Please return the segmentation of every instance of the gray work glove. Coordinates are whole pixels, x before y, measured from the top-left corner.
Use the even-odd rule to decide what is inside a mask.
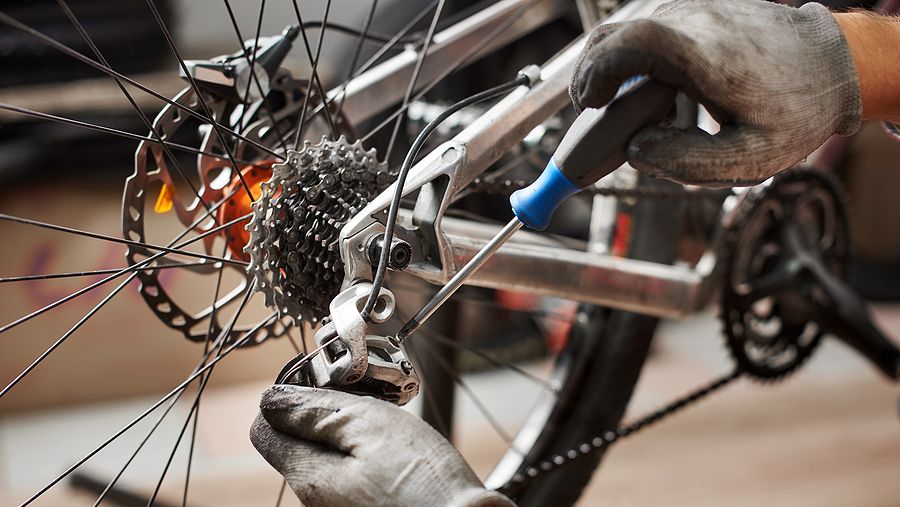
[[[486,489],[454,447],[424,421],[386,402],[336,391],[278,384],[264,391],[260,405],[261,411],[250,432],[250,439],[260,453],[285,479],[306,506],[421,506],[426,505],[510,507],[514,505],[506,496]]]
[[[683,129],[652,127],[640,132],[628,146],[628,159],[634,167],[650,174],[686,183],[714,186],[735,186],[758,183],[802,160],[834,134],[850,135],[859,128],[862,111],[859,85],[850,50],[832,14],[820,4],[807,4],[798,9],[759,0],[678,0],[661,5],[648,19],[596,27],[591,34],[575,68],[569,93],[577,110],[604,105],[613,98],[620,84],[631,76],[646,75],[675,87],[706,107],[723,128],[714,137],[697,128]]]

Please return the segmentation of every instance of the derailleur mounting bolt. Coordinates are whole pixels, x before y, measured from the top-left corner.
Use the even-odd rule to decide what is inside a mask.
[[[399,363],[399,365],[404,374],[408,375],[412,372],[413,368],[413,366],[411,362],[407,360],[404,360]]]
[[[394,238],[391,243],[388,261],[388,268],[395,271],[401,271],[408,267],[412,259],[412,248],[409,243],[401,239]],[[369,262],[373,265],[377,265],[381,256],[383,244],[383,236],[377,235],[369,241],[367,252]]]

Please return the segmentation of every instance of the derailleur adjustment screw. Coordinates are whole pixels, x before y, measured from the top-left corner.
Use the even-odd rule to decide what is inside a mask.
[[[408,375],[412,372],[413,368],[413,366],[411,362],[407,360],[404,360],[399,363],[399,365],[404,374]]]
[[[401,271],[408,267],[412,259],[412,248],[409,243],[401,239],[395,238],[392,240],[388,260],[388,267],[392,270],[397,271]],[[377,265],[381,257],[383,245],[383,236],[377,235],[369,241],[369,245],[367,249],[368,260],[373,265]]]

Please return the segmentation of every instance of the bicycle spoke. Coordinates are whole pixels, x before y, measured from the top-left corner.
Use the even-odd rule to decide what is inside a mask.
[[[427,327],[424,326],[418,330],[425,336],[442,344],[453,347],[460,351],[464,351],[472,353],[495,367],[507,369],[529,380],[544,389],[554,394],[558,394],[559,390],[554,386],[531,373],[516,365],[498,360],[486,353],[476,347],[447,338]]]
[[[530,4],[522,7],[506,21],[486,36],[483,40],[437,76],[417,93],[403,106],[390,115],[360,139],[364,142],[371,138],[374,134],[395,120],[408,109],[409,104],[421,98],[446,77],[460,68],[481,51],[485,47],[521,18],[529,9],[535,5],[535,1]]]
[[[353,72],[351,79],[356,77],[377,63],[379,59],[396,45],[406,39],[406,34],[431,12],[440,0],[432,0],[428,6],[420,12],[386,43],[358,69]],[[345,97],[347,87],[350,80],[346,80],[335,92],[330,93],[334,96],[330,101],[326,100],[314,110],[310,117],[314,117],[326,109],[340,97]],[[341,108],[343,105],[343,99],[341,99]]]
[[[233,131],[227,127],[217,123],[214,119],[206,117],[187,107],[153,90],[129,77],[115,71],[55,40],[40,32],[33,29],[4,13],[0,11],[0,23],[24,32],[36,38],[45,44],[66,54],[71,57],[108,75],[116,77],[148,94],[205,123],[215,126],[233,136],[247,143],[255,148],[272,156],[279,160],[284,160],[284,156],[259,143]]]
[[[124,270],[132,270],[130,266],[104,269],[74,272],[66,272],[47,274],[28,275],[0,278],[0,283],[32,281],[77,277],[101,275],[106,274],[118,273]],[[193,267],[209,265],[211,262],[199,261],[192,263],[178,263],[161,265],[154,267],[132,269],[135,271],[149,271],[171,269],[177,268],[182,269]]]
[[[344,82],[344,90],[348,81],[353,77],[363,46],[367,39],[371,23],[373,19],[377,8],[378,0],[372,0],[372,3],[364,22],[363,29],[359,34],[357,43],[348,70],[347,76]],[[346,94],[341,92],[337,107],[337,111],[342,112],[344,101]]]
[[[97,507],[112,489],[136,457],[158,428],[186,391],[184,388],[175,396],[148,432],[147,434],[117,473],[108,483],[98,498],[94,501],[93,507]],[[208,350],[193,371],[195,372],[204,365],[209,356]]]
[[[59,5],[76,29],[82,39],[88,46],[94,54],[98,61],[105,66],[111,68],[109,63],[102,54],[69,7],[65,0],[56,0]],[[116,84],[146,127],[150,130],[153,136],[158,142],[162,143],[162,137],[156,128],[136,102],[132,96],[125,87],[119,78],[112,76]],[[197,198],[199,203],[206,209],[209,207],[192,181],[184,170],[179,161],[165,144],[160,144],[165,156],[168,156],[173,166]]]
[[[215,131],[232,169],[249,197],[254,195],[249,185],[246,181],[242,173],[238,168],[231,149],[229,147],[220,124],[214,120],[214,116],[208,104],[194,78],[187,67],[175,43],[173,38],[155,4],[154,0],[147,0],[148,5],[158,25],[173,53],[176,57],[179,65],[195,94],[199,104],[208,118],[212,120],[210,124]]]
[[[424,396],[424,402],[428,404],[428,408],[436,415],[434,422],[439,433],[449,439],[452,439],[451,429],[446,425],[445,416],[447,415],[438,405],[433,391],[433,387],[427,382],[420,382],[426,392],[426,396]],[[418,369],[421,373],[422,380],[428,378],[428,369],[424,367],[425,362],[423,360],[416,345],[409,343],[406,348],[407,351],[416,364]],[[423,414],[425,413],[423,408]]]
[[[197,428],[200,408],[198,403],[197,407],[193,414],[192,425],[188,455],[185,473],[185,480],[182,497],[182,507],[186,507],[187,503],[190,481],[193,458],[196,439]]]
[[[285,331],[285,336],[287,337],[289,342],[294,350],[296,354],[305,353],[306,351],[306,345],[305,340],[302,335],[302,331],[301,330],[302,351],[294,337],[290,332],[290,328]]]
[[[444,6],[445,0],[440,0],[427,32],[423,46],[420,50],[416,63],[409,81],[407,87],[401,107],[404,111],[408,106],[411,97],[414,91],[417,79],[428,52],[437,24],[439,18]],[[384,158],[384,160],[389,161],[392,150],[396,141],[402,119],[402,117],[398,115],[394,124],[393,129]]]
[[[186,391],[181,391],[172,401],[155,423],[148,433],[116,475],[110,481],[95,502],[94,507],[98,506],[117,482],[124,472],[156,430],[177,402]],[[212,328],[211,323],[206,336],[204,348],[200,361],[193,371],[196,371],[204,365],[210,356],[210,343]],[[189,454],[187,471],[184,494],[184,500],[186,501],[188,483],[193,447],[193,439],[191,445],[191,453]],[[214,292],[213,307],[214,309],[218,298],[218,294],[222,271],[221,266],[218,272],[218,279],[216,288]],[[194,431],[196,430],[196,411],[194,421],[195,422]],[[219,341],[224,344],[224,339]],[[225,248],[227,250],[227,240]]]
[[[149,264],[166,255],[168,252],[158,252],[128,268],[124,269],[67,295],[55,301],[4,326],[0,327],[0,334],[7,331],[60,305],[84,294],[115,279],[124,274],[132,272]],[[176,249],[193,243],[205,237],[218,232],[217,228],[213,228],[187,241],[174,245]],[[219,227],[223,228],[230,226],[231,222],[237,223],[248,218],[249,214],[244,217],[240,217]],[[171,244],[186,235],[193,228],[189,227],[182,232]],[[194,223],[194,227],[207,218],[202,217]],[[216,204],[221,204],[224,200]]]
[[[311,66],[311,70],[309,82],[317,87],[319,96],[323,103],[326,101],[326,95],[317,73],[317,69],[324,38],[325,30],[320,30],[315,56],[312,53],[302,19],[299,7],[297,0],[293,0],[293,5],[299,26],[301,27],[301,34]],[[306,114],[308,107],[309,98],[311,94],[308,90],[305,95],[298,124],[294,145],[294,151],[299,149],[306,120]],[[326,107],[325,114],[333,138],[337,138],[336,130],[330,112]],[[326,4],[323,17],[323,24],[327,23],[331,5],[331,0],[326,0]]]
[[[137,275],[136,271],[130,275],[90,310],[74,325],[67,331],[27,367],[14,378],[0,393],[0,399],[40,364],[45,359],[71,336],[85,323],[132,281]],[[9,328],[6,326],[4,330]]]
[[[287,481],[283,477],[282,481],[276,501],[275,507],[280,507],[284,494],[287,485]]]
[[[183,437],[192,419],[199,407],[199,403],[203,393],[214,370],[211,368],[206,374],[202,376],[194,399],[188,415],[179,433],[175,443],[169,455],[163,470],[154,490],[148,502],[148,507],[152,505],[157,496]],[[223,339],[218,346],[216,354],[217,358],[221,356],[222,345],[226,342]]]
[[[261,34],[262,22],[265,9],[265,0],[261,0],[261,6],[259,12],[252,57],[248,57],[246,48],[244,44],[244,38],[241,33],[235,16],[231,7],[229,0],[223,0],[239,43],[244,51],[244,57],[248,62],[250,66],[250,79],[255,85],[261,97],[262,106],[266,112],[278,139],[284,153],[287,153],[288,149],[281,131],[270,104],[264,91],[254,70],[256,61],[259,39]],[[241,111],[240,117],[237,124],[237,131],[242,133],[244,126],[244,122],[250,90],[250,82],[248,81],[246,90],[243,99],[244,106]]]
[[[120,436],[133,427],[168,400],[185,389],[191,383],[236,349],[248,341],[260,329],[277,319],[277,313],[273,313],[268,317],[243,334],[243,336],[227,347],[220,356],[215,358],[189,376],[185,380],[127,424],[67,469],[29,498],[22,505],[29,505],[51,488],[58,483]],[[216,340],[226,340],[232,329],[225,329]],[[255,286],[251,285],[247,292],[250,293]]]
[[[181,250],[176,248],[152,244],[73,228],[0,213],[0,220],[4,220],[48,229],[84,237],[145,248],[162,252],[187,256],[240,266],[249,266],[248,262]],[[217,231],[231,226],[250,218],[250,214],[231,221],[223,226],[218,226]]]
[[[220,159],[225,158],[224,154],[219,154],[168,141],[161,141],[153,137],[141,135],[105,126],[36,111],[21,107],[4,103],[0,103],[0,109],[17,113],[58,123],[70,125],[94,131],[117,136],[129,139],[167,146],[173,149],[199,155],[204,155]],[[244,165],[252,164],[252,162],[240,159],[237,160]]]
[[[431,356],[438,364],[445,373],[451,377],[454,381],[467,395],[485,419],[507,446],[507,448],[521,454],[518,450],[514,448],[514,441],[512,436],[507,432],[479,398],[475,394],[471,387],[465,382],[454,368],[448,364],[445,358],[430,349],[430,347],[425,347],[427,351],[431,352]]]
[[[197,398],[194,403],[194,407],[192,411],[193,418],[189,413],[188,421],[193,420],[193,425],[190,439],[187,464],[186,463],[185,478],[182,500],[182,506],[185,507],[187,500],[196,434],[200,405],[200,396],[210,375],[207,375],[201,382]],[[221,265],[217,272],[217,277],[212,300],[208,329],[206,335],[204,346],[204,357],[208,357],[211,337],[216,319],[215,315],[221,287],[222,278],[224,270]],[[227,235],[223,247],[223,256],[228,247],[231,237]],[[221,351],[221,345],[217,352],[217,356]],[[175,448],[179,445],[176,443]]]

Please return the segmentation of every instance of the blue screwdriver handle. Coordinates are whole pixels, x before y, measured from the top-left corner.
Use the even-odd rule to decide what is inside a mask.
[[[633,136],[644,128],[661,123],[675,104],[675,89],[657,81],[643,79],[636,84],[622,91],[607,107],[598,109],[590,108],[581,113],[566,133],[541,175],[531,185],[512,194],[509,202],[517,218],[531,229],[542,230],[547,227],[557,207],[570,196],[593,184],[619,167],[627,160],[627,147]]]

